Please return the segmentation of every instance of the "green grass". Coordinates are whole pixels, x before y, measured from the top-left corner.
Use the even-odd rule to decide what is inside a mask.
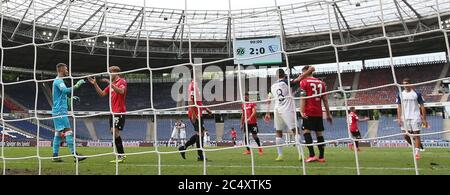
[[[363,148],[363,152],[359,153],[360,170],[362,175],[415,175],[413,159],[410,148],[395,149],[391,148]],[[214,175],[252,175],[250,156],[242,155],[243,148],[235,148],[207,153],[208,158],[213,161],[207,163],[207,173]],[[303,174],[297,151],[294,147],[284,147],[284,162],[275,162],[276,152],[274,148],[266,149],[263,156],[254,155],[255,175],[299,175]],[[356,175],[356,167],[354,153],[347,148],[327,148],[326,153],[327,163],[321,164],[316,163],[306,164],[306,171],[308,175]],[[161,154],[161,174],[168,175],[203,175],[203,162],[197,162],[195,150],[187,153],[187,160],[183,160],[178,153],[172,154]],[[419,173],[425,175],[450,175],[450,149],[433,149],[429,148],[426,152],[422,152],[422,159],[418,161]],[[128,155],[125,164],[119,164],[119,174],[125,174],[154,175],[158,174],[158,156],[155,152],[150,154]],[[116,174],[116,168],[115,163],[109,163],[115,156],[108,155],[89,158],[79,164],[79,174],[86,175],[92,175]],[[6,160],[6,174],[38,174],[39,161],[36,157],[31,159],[11,160]],[[75,174],[76,166],[71,156],[63,159],[64,163],[54,163],[49,160],[42,160],[42,174]],[[36,155],[36,148],[5,148],[4,156],[8,158],[23,157]],[[84,155],[92,155],[112,152],[112,148],[91,148],[86,147],[77,149]],[[142,152],[155,150],[153,148],[126,148],[126,152]],[[40,156],[51,157],[51,148],[40,148]],[[158,148],[163,151],[175,151],[176,148]],[[67,148],[61,148],[62,155],[67,155]],[[2,173],[4,165],[0,159],[0,173]]]

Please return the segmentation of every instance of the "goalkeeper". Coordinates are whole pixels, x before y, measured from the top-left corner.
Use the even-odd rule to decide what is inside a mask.
[[[59,63],[56,67],[57,72],[57,76],[53,83],[52,92],[53,100],[53,104],[52,113],[55,131],[55,134],[53,142],[53,155],[52,162],[62,162],[61,158],[59,158],[59,149],[63,134],[66,140],[67,145],[70,150],[71,154],[75,155],[73,137],[73,133],[70,124],[68,116],[68,99],[67,95],[72,93],[72,88],[67,88],[62,78],[68,75],[68,69],[67,65],[63,63]],[[83,80],[79,80],[73,87],[73,89],[77,89],[82,86],[86,82]],[[81,161],[87,159],[84,157],[78,157],[78,161]]]

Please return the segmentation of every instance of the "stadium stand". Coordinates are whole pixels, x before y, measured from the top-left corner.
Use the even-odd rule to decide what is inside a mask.
[[[17,121],[5,122],[8,124],[12,126],[25,132],[29,133],[33,135],[37,135],[37,125],[25,120],[21,120],[23,121]],[[52,140],[54,135],[53,131],[44,127],[40,127],[40,138],[46,140]]]
[[[34,83],[33,83],[28,82],[24,83],[12,86],[5,86],[4,88],[6,94],[7,94],[17,102],[22,105],[29,109],[34,109],[35,105],[36,87]],[[39,86],[38,101],[37,109],[42,110],[51,110],[51,107],[48,100],[46,99],[45,94],[44,95],[45,89],[41,86]],[[16,105],[10,110],[16,110],[16,109],[20,110],[18,106]]]
[[[438,79],[444,64],[443,62],[429,62],[429,63],[398,65],[395,67],[397,79],[400,83],[403,78],[411,78],[415,83]],[[391,104],[395,102],[395,97],[399,90],[395,87],[386,87],[384,88],[361,92],[356,93],[355,98],[349,100],[349,105],[376,105]],[[109,105],[108,98],[99,98],[97,94],[91,85],[87,85],[74,93],[81,98],[81,102],[73,104],[75,111],[105,111],[109,110]],[[365,89],[394,83],[390,67],[370,67],[361,72],[358,89]],[[127,96],[127,109],[130,111],[151,108],[149,83],[129,83],[129,88]],[[12,87],[5,87],[5,93],[28,109],[34,109],[35,85],[30,83],[25,83]],[[158,109],[176,108],[176,102],[170,98],[172,87],[174,83],[159,83],[155,82],[153,88],[158,89],[153,92],[154,107]],[[439,102],[442,96],[439,94],[432,94],[436,83],[423,84],[415,88],[422,93],[428,102]],[[337,83],[337,73],[328,72],[326,73],[319,73],[315,76],[326,82],[328,90],[332,89],[335,90],[335,83]],[[38,109],[43,110],[50,110],[51,108],[44,94],[45,89],[39,86]],[[356,72],[346,72],[342,74],[343,86],[347,86],[352,87]],[[221,110],[233,110],[240,109],[240,104],[231,104],[213,107],[214,109]],[[11,110],[20,110],[20,107],[16,106],[11,102],[5,101],[5,106]],[[211,105],[226,102],[224,101],[204,101],[205,105]],[[238,89],[237,82],[235,82],[235,97],[238,97]],[[226,89],[224,86],[224,95]]]

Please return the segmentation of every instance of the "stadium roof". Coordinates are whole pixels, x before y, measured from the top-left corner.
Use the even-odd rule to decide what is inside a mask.
[[[71,0],[70,12],[68,12],[68,0],[34,0],[34,4],[29,0],[2,0],[3,14],[7,18],[31,24],[34,20],[39,27],[61,28],[66,30],[69,26],[72,32],[81,32],[91,34],[105,34],[124,35],[134,38],[140,36],[137,30],[142,29],[142,33],[147,33],[151,39],[178,39],[182,36],[187,40],[189,28],[179,27],[183,21],[190,24],[191,40],[226,40],[229,33],[235,32],[237,38],[280,35],[280,23],[278,10],[275,6],[260,8],[231,10],[187,10],[164,8],[143,7],[109,2],[105,5],[105,0]],[[359,7],[355,5],[354,1],[345,0],[327,1],[312,1],[280,6],[284,35],[290,37],[305,34],[329,32],[330,24],[333,31],[367,28],[381,25],[382,17],[380,10],[380,0],[362,0]],[[421,20],[436,16],[437,6],[435,0],[381,0],[383,3],[384,17],[386,24]],[[442,13],[450,13],[450,3],[441,2],[438,9]]]

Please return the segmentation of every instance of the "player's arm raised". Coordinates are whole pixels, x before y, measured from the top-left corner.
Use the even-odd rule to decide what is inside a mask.
[[[306,75],[308,75],[312,74],[315,70],[316,69],[312,66],[310,66],[310,68],[305,72],[301,74],[294,80],[293,79],[293,83],[298,83],[307,77]]]
[[[101,80],[111,86],[115,92],[122,95],[125,94],[126,88],[126,86],[124,85],[117,86],[113,84],[110,84],[110,80],[105,78]]]
[[[94,77],[89,77],[88,80],[94,87],[98,95],[102,97],[105,97],[107,94],[106,90],[102,90],[97,83],[96,78]]]
[[[63,82],[62,82],[57,85],[60,90],[65,94],[70,94],[72,90],[72,88],[70,88],[66,87],[65,83]],[[75,89],[77,89],[86,82],[82,79],[83,80],[79,80],[73,87]]]

